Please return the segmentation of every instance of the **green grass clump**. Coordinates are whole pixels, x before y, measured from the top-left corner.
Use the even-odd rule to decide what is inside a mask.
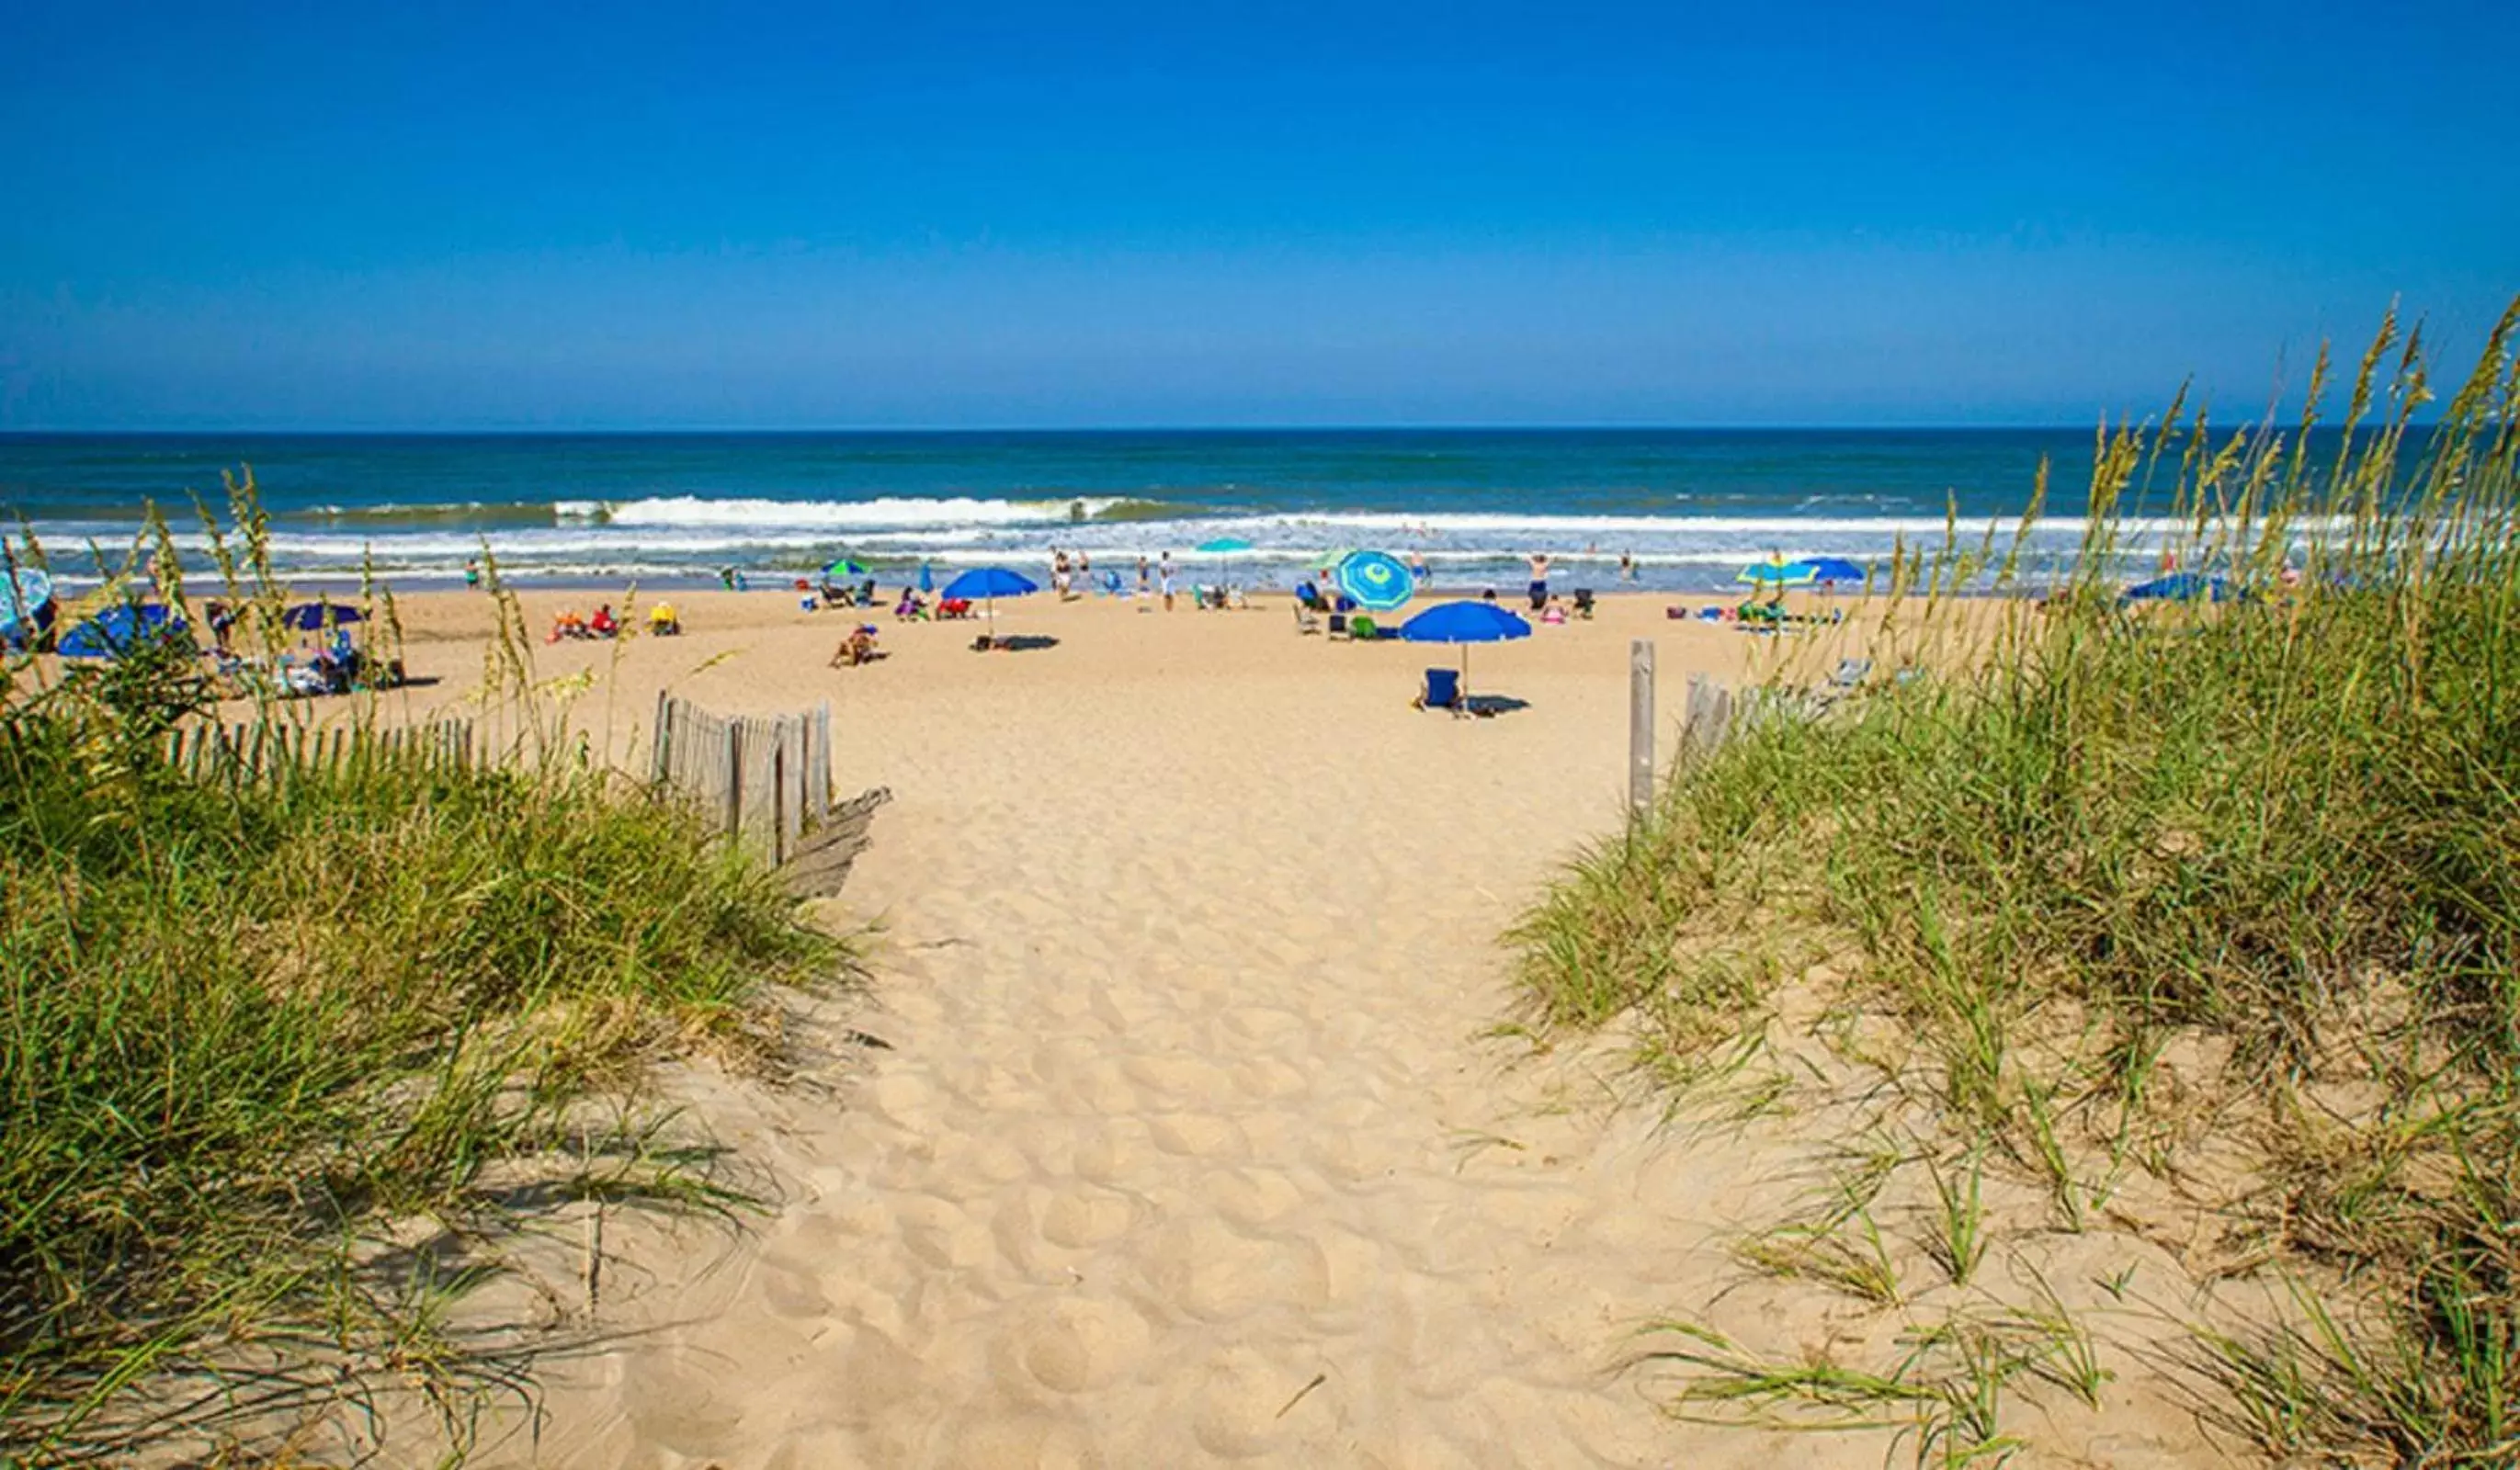
[[[410,756],[293,768],[263,779],[179,769],[165,759],[164,732],[200,702],[188,654],[170,653],[46,685],[22,668],[0,701],[0,1458],[47,1459],[112,1448],[136,1388],[168,1369],[215,1369],[229,1348],[296,1329],[337,1340],[364,1332],[407,1369],[415,1356],[387,1285],[362,1286],[353,1266],[384,1227],[423,1218],[459,1231],[496,1210],[480,1186],[495,1162],[597,1148],[573,1103],[663,1048],[753,1045],[766,982],[829,974],[838,945],[803,924],[778,878],[738,849],[711,841],[694,818],[577,763],[491,770]],[[623,1193],[672,1182],[655,1170],[621,1166],[600,1180],[580,1167],[575,1188]]]
[[[1584,860],[1518,928],[1528,997],[1545,1021],[1580,1027],[1638,1011],[1655,1047],[1714,1047],[1767,1012],[1775,989],[1709,984],[1706,956],[1760,932],[1836,948],[1833,1000],[1894,1014],[1916,1044],[1938,1125],[1974,1157],[1986,1141],[2051,1192],[2055,1225],[2074,1229],[2106,1187],[2078,1171],[2082,1140],[2165,1174],[2182,1161],[2156,1091],[2156,1063],[2170,1041],[2206,1042],[2268,1183],[2242,1202],[2278,1269],[2322,1270],[2367,1312],[2321,1312],[2297,1330],[2222,1340],[2213,1381],[2236,1402],[2290,1384],[2318,1406],[2244,1403],[2233,1417],[2280,1451],[2316,1445],[2380,1450],[2410,1463],[2499,1463],[2520,1450],[2520,366],[2512,357],[2517,305],[2427,433],[2409,425],[2432,395],[2419,343],[2386,327],[2353,384],[2344,433],[2260,427],[2217,434],[2178,404],[2159,426],[2103,433],[2097,446],[2084,553],[2038,602],[1949,598],[1971,581],[2017,594],[2030,571],[2016,557],[1957,548],[1898,558],[1874,645],[1927,671],[1810,720],[1770,720],[1677,771],[1650,816]],[[2112,584],[2144,515],[2168,512],[2181,563],[2224,577],[2232,600],[2130,608]],[[1980,1252],[1972,1196],[1944,1193],[1954,1277]]]

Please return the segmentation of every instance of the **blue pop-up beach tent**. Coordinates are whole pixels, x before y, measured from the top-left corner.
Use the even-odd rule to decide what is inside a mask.
[[[2127,601],[2194,601],[2202,598],[2217,602],[2230,600],[2235,593],[2226,578],[2192,571],[2172,572],[2157,579],[2128,588],[2122,596]]]
[[[72,659],[119,658],[150,640],[182,632],[187,624],[161,603],[127,603],[108,608],[74,628],[61,639],[58,648],[61,657]]]

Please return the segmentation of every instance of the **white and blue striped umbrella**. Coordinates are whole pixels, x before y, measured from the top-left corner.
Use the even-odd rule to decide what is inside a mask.
[[[1339,561],[1335,575],[1338,588],[1360,606],[1372,612],[1390,612],[1409,602],[1417,589],[1416,579],[1407,565],[1391,555],[1378,551],[1357,551]]]

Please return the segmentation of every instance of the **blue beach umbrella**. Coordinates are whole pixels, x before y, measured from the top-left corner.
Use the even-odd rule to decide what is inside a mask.
[[[296,604],[287,609],[282,620],[285,627],[296,631],[317,631],[365,621],[363,615],[357,608],[324,601]]]
[[[1336,567],[1335,578],[1339,589],[1365,609],[1374,612],[1390,612],[1409,602],[1417,590],[1416,579],[1406,564],[1389,554],[1378,551],[1360,551],[1349,554]]]
[[[1787,564],[1787,572],[1808,572],[1807,580],[1825,583],[1848,582],[1862,584],[1868,579],[1868,569],[1861,563],[1842,557],[1820,557],[1806,558]]]
[[[122,656],[149,640],[181,632],[187,626],[181,616],[172,616],[165,605],[154,603],[127,603],[106,609],[63,636],[58,650],[63,658],[86,659],[90,658],[112,659]]]
[[[980,567],[964,572],[947,584],[942,595],[947,600],[986,600],[991,639],[994,643],[994,601],[999,596],[1017,597],[1038,592],[1038,584],[1011,569],[1000,567]]]
[[[31,642],[45,625],[42,616],[52,601],[53,594],[49,575],[38,569],[8,565],[0,567],[0,645],[16,641]]]
[[[923,595],[934,593],[934,583],[930,562],[922,559],[918,569],[917,585],[919,592]]]
[[[1532,628],[1525,619],[1497,605],[1483,601],[1460,601],[1431,606],[1401,625],[1400,634],[1405,641],[1461,646],[1461,669],[1465,690],[1467,682],[1467,646],[1474,643],[1498,642],[1527,638]]]

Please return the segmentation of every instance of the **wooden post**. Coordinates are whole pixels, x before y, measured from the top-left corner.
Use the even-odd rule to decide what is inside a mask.
[[[771,824],[774,866],[784,863],[786,854],[787,826],[787,780],[788,769],[787,731],[786,720],[781,720],[774,727],[771,756],[771,785],[772,801]]]
[[[667,732],[671,702],[670,695],[659,690],[656,702],[656,711],[651,733],[651,784],[662,786],[667,778],[670,743]]]
[[[742,813],[742,757],[743,751],[742,721],[730,719],[726,724],[725,747],[727,755],[726,766],[727,781],[725,823],[726,835],[732,840],[740,835]]]
[[[1655,774],[1655,645],[1650,639],[1632,640],[1630,666],[1630,748],[1629,794],[1632,819],[1642,819],[1650,809],[1654,795]]]

